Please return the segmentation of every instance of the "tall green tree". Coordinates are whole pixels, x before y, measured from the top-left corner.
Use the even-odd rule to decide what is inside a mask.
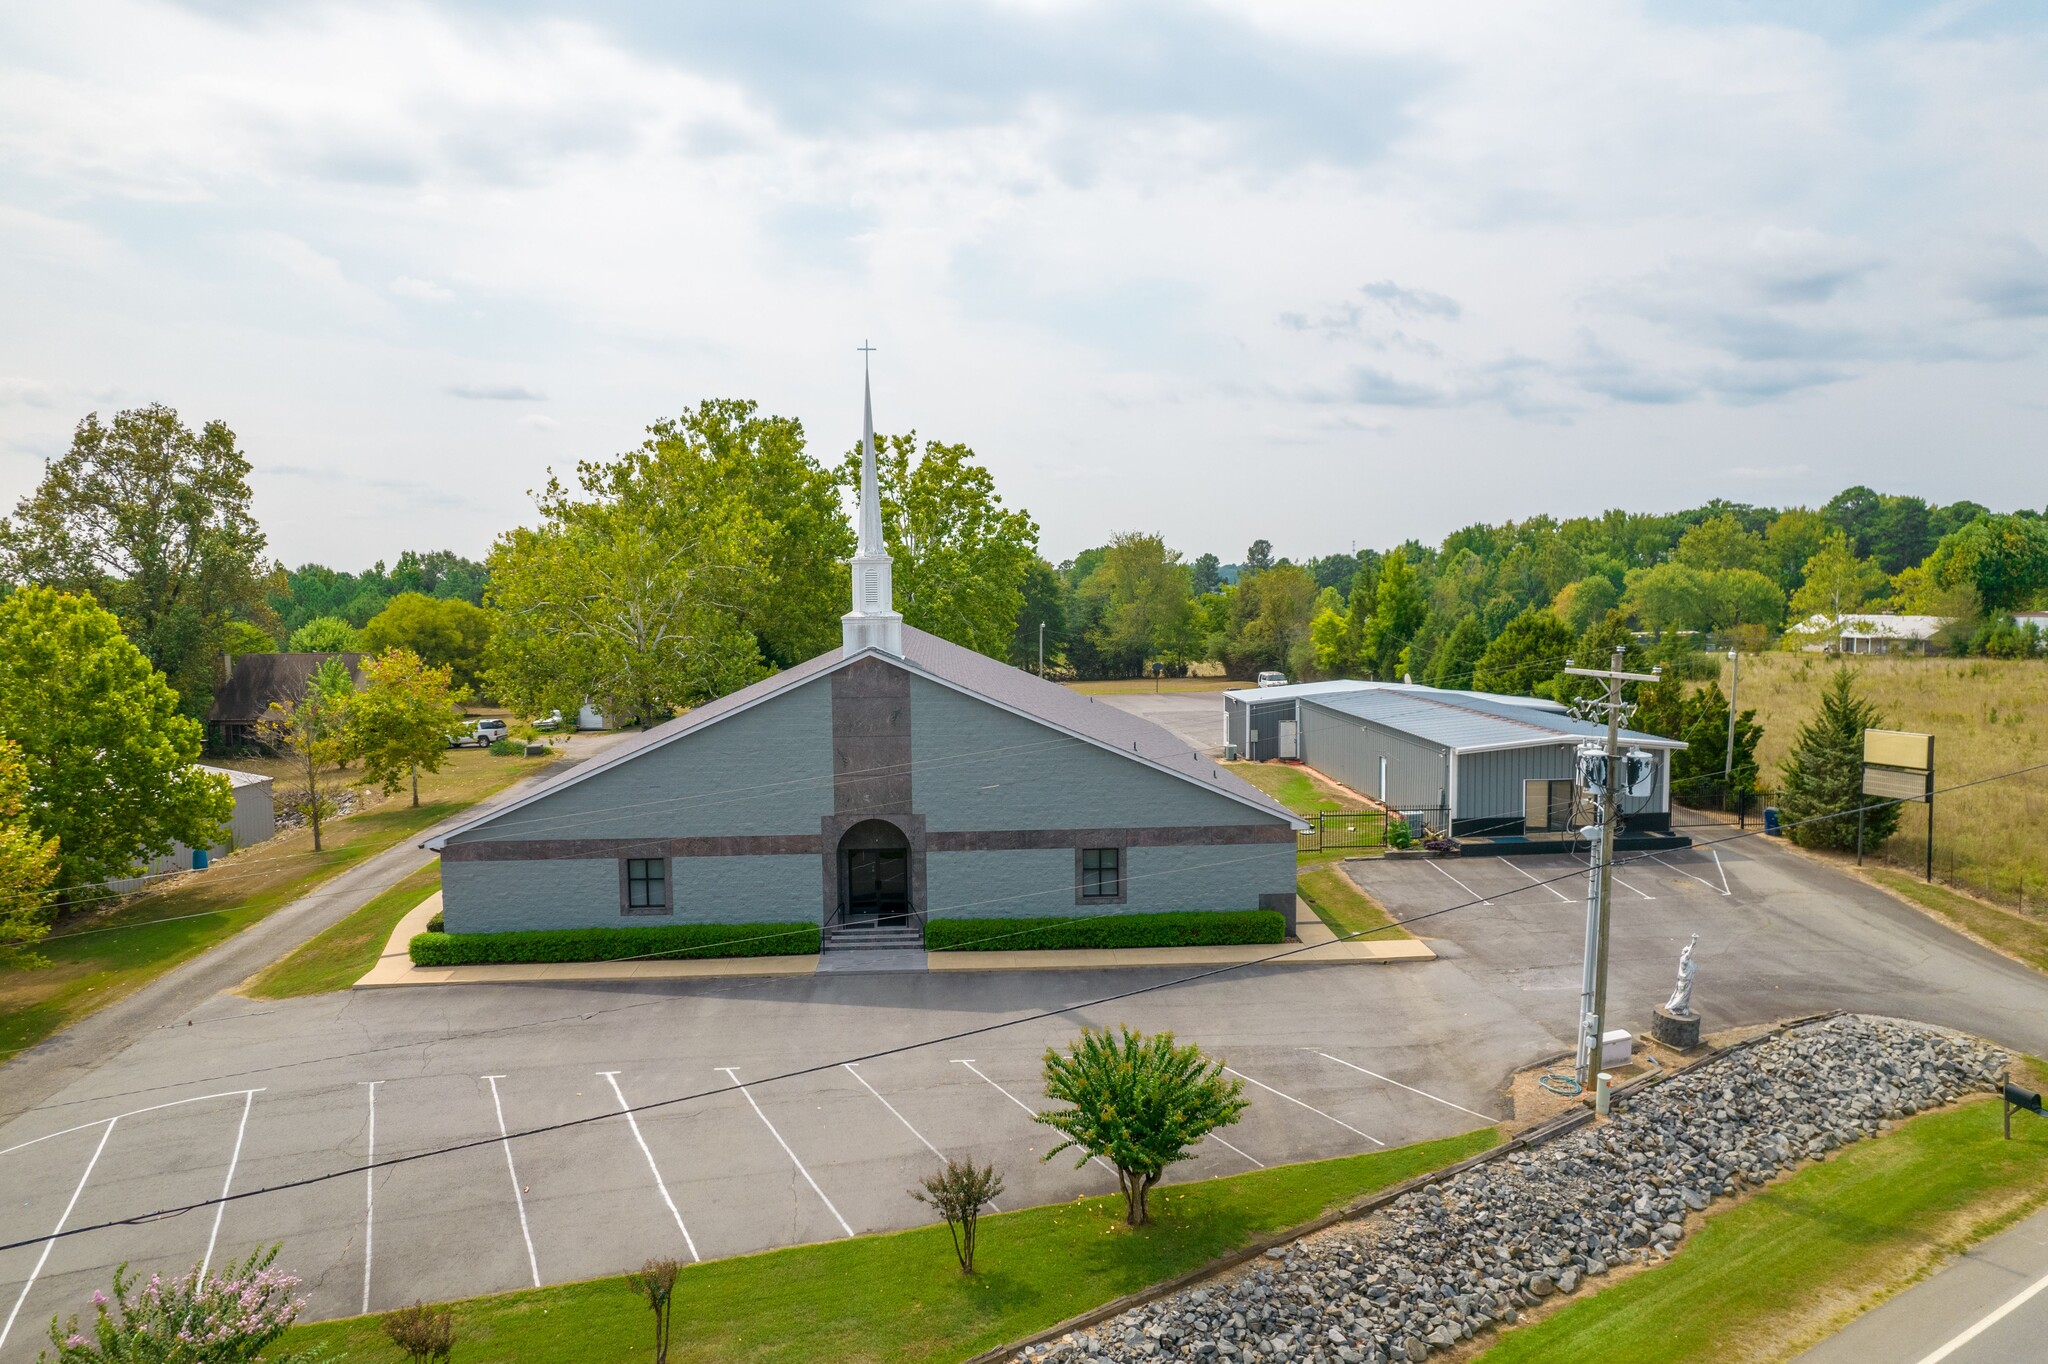
[[[920,456],[915,432],[876,438],[884,536],[891,558],[895,605],[907,624],[998,659],[1009,653],[1023,599],[1024,584],[1036,554],[1038,528],[1025,510],[1005,508],[991,475],[966,445],[926,440]],[[858,490],[860,459],[856,448],[838,470],[842,487]]]
[[[1745,528],[1739,518],[1731,513],[1724,513],[1693,526],[1680,538],[1675,555],[1678,562],[1703,572],[1735,569],[1754,570],[1764,567],[1768,562],[1766,546],[1762,536]]]
[[[1565,624],[1546,609],[1531,607],[1510,621],[1502,633],[1486,646],[1474,670],[1473,688],[1508,695],[1547,695],[1563,672],[1566,657],[1572,654],[1576,638]]]
[[[1862,794],[1863,730],[1886,727],[1885,717],[1872,704],[1857,695],[1851,671],[1838,670],[1823,691],[1817,712],[1800,728],[1782,768],[1777,803],[1791,840],[1804,847],[1846,849],[1855,847],[1858,824],[1856,809],[1862,807],[1865,846],[1878,846],[1898,828],[1899,807]]]
[[[1474,687],[1474,677],[1488,644],[1483,625],[1475,614],[1467,614],[1460,618],[1433,660],[1429,681],[1432,686],[1449,689],[1469,689]]]
[[[1926,563],[1927,572],[1938,587],[1973,586],[1984,609],[2005,613],[2028,606],[2048,593],[2048,520],[2032,514],[1982,516],[1942,540]]]
[[[1101,563],[1079,589],[1080,595],[1100,602],[1088,638],[1105,665],[1121,676],[1138,676],[1149,659],[1159,658],[1183,665],[1194,648],[1188,569],[1160,535],[1125,531],[1114,536]]]
[[[1687,631],[1706,628],[1708,621],[1707,591],[1704,575],[1692,566],[1676,563],[1662,563],[1647,568],[1632,570],[1627,574],[1623,605],[1643,629],[1660,636],[1671,630]]]
[[[329,653],[360,652],[361,636],[357,628],[340,618],[332,616],[318,616],[309,620],[291,633],[287,643],[288,650],[294,652]]]
[[[0,736],[0,969],[25,969],[47,964],[32,948],[48,933],[50,897],[47,892],[59,873],[58,840],[37,830],[29,821],[29,777],[19,744]]]
[[[347,703],[346,718],[349,748],[363,759],[365,774],[389,795],[410,778],[412,806],[419,806],[419,774],[439,771],[450,753],[448,739],[461,721],[450,667],[429,665],[407,648],[394,648],[362,662],[363,685]]]
[[[1022,584],[1022,603],[1008,660],[1015,666],[1038,672],[1042,664],[1046,672],[1064,671],[1067,665],[1068,625],[1070,591],[1060,572],[1041,557],[1035,555]]]
[[[1231,621],[1222,661],[1233,674],[1243,676],[1267,669],[1301,672],[1310,658],[1310,628],[1314,614],[1317,591],[1312,576],[1302,567],[1281,563],[1240,582],[1231,597]]]
[[[1372,614],[1364,629],[1361,645],[1362,656],[1376,678],[1389,681],[1400,678],[1403,653],[1428,616],[1428,600],[1422,583],[1407,552],[1398,549],[1381,560],[1377,581]]]
[[[0,601],[0,734],[19,746],[28,776],[27,823],[41,835],[59,840],[60,901],[93,894],[77,888],[131,875],[145,861],[170,851],[174,841],[201,848],[217,843],[235,805],[228,779],[196,768],[203,736],[200,723],[182,714],[171,686],[121,630],[120,622],[90,599],[39,587],[23,587]]]
[[[359,632],[357,648],[366,653],[381,654],[393,649],[404,649],[430,666],[448,669],[455,687],[466,692],[474,689],[480,680],[493,623],[489,612],[460,598],[436,599],[414,591],[397,596]]]
[[[1802,585],[1791,598],[1790,607],[1794,619],[1805,620],[1818,613],[1834,621],[1866,607],[1890,584],[1875,560],[1856,557],[1847,538],[1837,533],[1802,568]]]
[[[1040,1157],[1045,1161],[1070,1148],[1081,1151],[1077,1166],[1098,1155],[1115,1169],[1126,1204],[1126,1223],[1135,1227],[1149,1222],[1148,1194],[1171,1165],[1193,1158],[1192,1147],[1210,1132],[1237,1122],[1246,1107],[1243,1080],[1225,1075],[1222,1061],[1208,1059],[1197,1046],[1178,1044],[1170,1032],[1147,1036],[1122,1026],[1115,1034],[1086,1028],[1066,1056],[1050,1048],[1043,1059],[1047,1097],[1072,1106],[1040,1113],[1035,1119],[1059,1132],[1064,1139]]]
[[[1763,731],[1752,708],[1735,716],[1733,766],[1729,767],[1729,702],[1715,680],[1685,694],[1679,737],[1689,746],[1671,755],[1671,779],[1674,798],[1695,806],[1712,800],[1726,804],[1727,796],[1751,793],[1757,788],[1758,768],[1756,753]]]
[[[586,697],[617,722],[652,722],[764,676],[771,664],[793,662],[829,648],[847,603],[846,559],[854,546],[831,475],[805,453],[799,423],[759,414],[752,403],[718,400],[678,420],[656,424],[641,447],[612,460],[580,462],[573,486],[553,476],[537,499],[542,524],[501,535],[490,556],[488,600],[500,618],[486,656],[485,684],[496,700],[531,713],[575,709]],[[1012,602],[1004,642],[1016,618]]]
[[[215,419],[194,433],[169,406],[155,405],[121,411],[106,425],[93,413],[78,425],[67,453],[47,465],[41,482],[0,525],[0,576],[75,593],[90,593],[113,614],[145,657],[169,679],[186,714],[202,714],[209,703],[222,633],[237,617],[272,624],[262,591],[264,539],[250,508],[249,463],[226,424]]]
[[[1220,585],[1220,562],[1214,553],[1204,553],[1191,562],[1191,592],[1198,597],[1217,591]]]

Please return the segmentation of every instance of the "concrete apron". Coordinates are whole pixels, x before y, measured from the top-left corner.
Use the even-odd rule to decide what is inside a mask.
[[[366,989],[470,983],[632,981],[804,975],[820,973],[1026,971],[1228,965],[1268,961],[1270,966],[1308,966],[1432,961],[1436,954],[1418,939],[1340,941],[1322,921],[1310,918],[1298,924],[1299,942],[1274,945],[1038,951],[854,951],[777,957],[418,967],[409,958],[409,943],[442,908],[438,891],[401,919],[374,967],[351,988]]]

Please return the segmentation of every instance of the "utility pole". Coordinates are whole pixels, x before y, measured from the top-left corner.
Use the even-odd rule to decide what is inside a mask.
[[[1620,727],[1623,713],[1633,708],[1622,701],[1621,686],[1626,681],[1656,682],[1661,673],[1639,674],[1622,671],[1624,648],[1616,645],[1608,670],[1590,669],[1567,665],[1566,674],[1599,679],[1605,683],[1605,698],[1581,703],[1583,709],[1605,712],[1606,732],[1599,775],[1600,796],[1596,827],[1588,830],[1590,860],[1587,951],[1582,983],[1580,1035],[1576,1058],[1576,1077],[1582,1089],[1589,1089],[1593,1071],[1598,1069],[1606,1017],[1614,837],[1620,790],[1625,781],[1620,743]]]
[[[1739,651],[1731,647],[1728,651],[1728,658],[1731,664],[1731,682],[1729,701],[1726,756],[1724,762],[1724,801],[1732,792],[1732,772],[1739,687]],[[1746,827],[1746,798],[1739,801],[1738,808],[1739,827]]]
[[[1046,623],[1041,620],[1038,631],[1038,666],[1042,681],[1045,675],[1044,666],[1044,635]]]

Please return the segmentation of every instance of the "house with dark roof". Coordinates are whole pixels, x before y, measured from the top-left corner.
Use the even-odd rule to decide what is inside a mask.
[[[257,743],[257,727],[273,702],[294,702],[303,698],[314,675],[328,660],[339,658],[359,685],[362,653],[286,652],[265,654],[221,655],[221,677],[205,719],[208,741],[215,751],[232,752],[248,748]]]
[[[647,730],[592,761],[540,782],[520,798],[424,844],[441,854],[444,926],[451,933],[659,924],[813,920],[826,926],[828,947],[913,935],[937,917],[1030,918],[1104,912],[1278,910],[1294,921],[1297,817],[1155,724],[909,626],[895,612],[876,489],[870,401],[864,437],[858,544],[841,647]]]

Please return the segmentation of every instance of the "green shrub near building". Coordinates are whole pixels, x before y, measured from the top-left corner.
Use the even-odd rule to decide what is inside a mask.
[[[424,967],[494,964],[558,963],[651,958],[671,960],[817,954],[821,949],[821,930],[817,924],[766,922],[758,923],[670,925],[633,928],[600,928],[490,933],[423,932],[412,939],[408,950],[414,965]]]
[[[1277,911],[1166,912],[1080,917],[965,919],[934,918],[925,925],[926,948],[936,951],[1052,950],[1278,944],[1285,939],[1285,917]]]

